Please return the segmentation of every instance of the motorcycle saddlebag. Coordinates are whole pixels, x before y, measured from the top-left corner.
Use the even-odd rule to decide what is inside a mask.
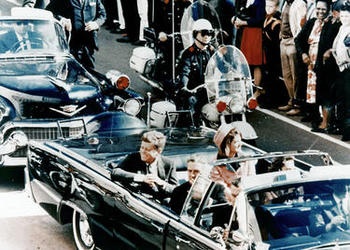
[[[154,64],[154,63],[156,56],[154,50],[150,48],[146,47],[138,47],[134,49],[133,50],[132,55],[129,61],[129,67],[133,69],[142,74],[147,73],[146,71],[149,71],[149,64]]]

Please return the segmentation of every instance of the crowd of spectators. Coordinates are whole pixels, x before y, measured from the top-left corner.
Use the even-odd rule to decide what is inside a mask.
[[[337,79],[347,78],[348,67],[341,66],[349,64],[349,58],[341,57],[335,51],[341,47],[335,48],[334,39],[343,32],[342,36],[345,54],[349,54],[349,48],[347,42],[349,38],[346,20],[340,21],[340,12],[345,16],[350,10],[349,0],[239,0],[209,1],[218,13],[222,27],[226,31],[225,44],[232,44],[240,48],[246,57],[251,69],[255,85],[261,87],[254,93],[261,107],[276,108],[290,116],[301,116],[301,122],[310,122],[313,132],[336,134],[343,134],[342,140],[346,141],[350,140],[350,110],[346,96],[348,87],[346,82]],[[101,0],[106,10],[106,18],[105,27],[113,33],[120,34],[117,42],[128,42],[134,45],[142,45],[146,43],[143,32],[144,28],[153,27],[157,34],[167,34],[180,31],[181,18],[185,10],[193,1],[184,0]],[[24,0],[25,5],[33,7],[36,0]]]

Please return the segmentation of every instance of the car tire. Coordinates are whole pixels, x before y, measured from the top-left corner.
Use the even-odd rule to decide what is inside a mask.
[[[84,213],[76,210],[74,210],[72,218],[72,225],[75,244],[78,250],[89,250],[94,249],[95,246],[90,227],[88,220],[88,216]]]

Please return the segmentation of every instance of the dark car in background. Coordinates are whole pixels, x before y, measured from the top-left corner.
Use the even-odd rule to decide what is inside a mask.
[[[24,156],[24,151],[14,153],[18,147],[25,145],[25,135],[29,139],[46,140],[79,135],[84,127],[83,122],[63,123],[57,126],[57,121],[80,118],[86,123],[103,119],[109,120],[98,127],[94,126],[94,132],[117,127],[123,124],[130,124],[133,128],[137,122],[138,126],[145,127],[144,122],[135,120],[144,102],[143,97],[129,89],[130,82],[129,77],[116,70],[110,70],[105,75],[95,71],[86,69],[70,54],[66,34],[60,23],[54,18],[51,12],[43,10],[16,7],[12,9],[11,16],[0,16],[0,144],[0,151],[3,156],[0,163],[6,165],[18,164],[17,159],[11,163],[10,159],[19,156]],[[26,38],[19,40],[15,37],[19,29],[27,33]],[[131,122],[125,122],[127,118]],[[121,118],[123,122],[119,122]]]
[[[51,141],[47,142],[30,141],[26,174],[27,190],[35,201],[61,224],[72,223],[75,243],[78,249],[225,249],[225,245],[211,234],[211,226],[215,209],[230,207],[228,203],[215,203],[212,190],[216,182],[208,173],[213,166],[221,165],[232,175],[229,164],[250,161],[254,162],[258,175],[247,179],[242,178],[242,206],[249,211],[249,216],[253,216],[255,234],[261,234],[255,215],[251,213],[252,205],[260,206],[263,199],[260,195],[250,197],[251,194],[260,194],[282,184],[285,190],[287,186],[308,180],[308,174],[313,168],[322,169],[324,165],[332,164],[331,158],[325,153],[316,151],[285,153],[266,153],[254,147],[244,143],[242,149],[244,157],[215,161],[217,149],[212,141],[213,131],[193,131],[176,128],[169,128],[161,131],[167,136],[167,142],[163,154],[174,161],[180,183],[187,181],[186,162],[191,154],[202,155],[208,162],[208,168],[197,180],[189,193],[181,214],[177,215],[167,206],[167,202],[143,193],[132,185],[128,186],[111,180],[111,172],[126,155],[139,150],[142,131],[126,136],[108,133],[108,134],[91,135],[81,138]],[[293,170],[280,172],[268,173],[275,158],[288,157],[293,157]],[[250,236],[249,227],[241,232],[241,241],[245,243],[249,236],[248,244],[271,245],[278,243],[267,238],[262,242],[261,236],[254,238]],[[287,210],[292,212],[290,203],[279,205],[281,211]],[[240,218],[248,218],[246,213],[240,213]],[[300,200],[300,211],[304,208]],[[231,225],[228,218],[226,224]],[[253,198],[258,200],[255,204]]]

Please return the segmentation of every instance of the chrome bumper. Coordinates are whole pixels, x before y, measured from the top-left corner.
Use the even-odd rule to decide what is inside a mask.
[[[0,134],[3,138],[3,141],[0,145],[0,166],[8,167],[13,166],[22,166],[26,164],[26,158],[27,152],[26,147],[29,140],[36,140],[40,141],[49,140],[54,140],[60,138],[64,138],[80,136],[84,133],[84,123],[80,121],[69,121],[64,124],[60,124],[56,121],[38,121],[24,122],[20,121],[18,122],[11,122],[4,125],[1,129]]]

